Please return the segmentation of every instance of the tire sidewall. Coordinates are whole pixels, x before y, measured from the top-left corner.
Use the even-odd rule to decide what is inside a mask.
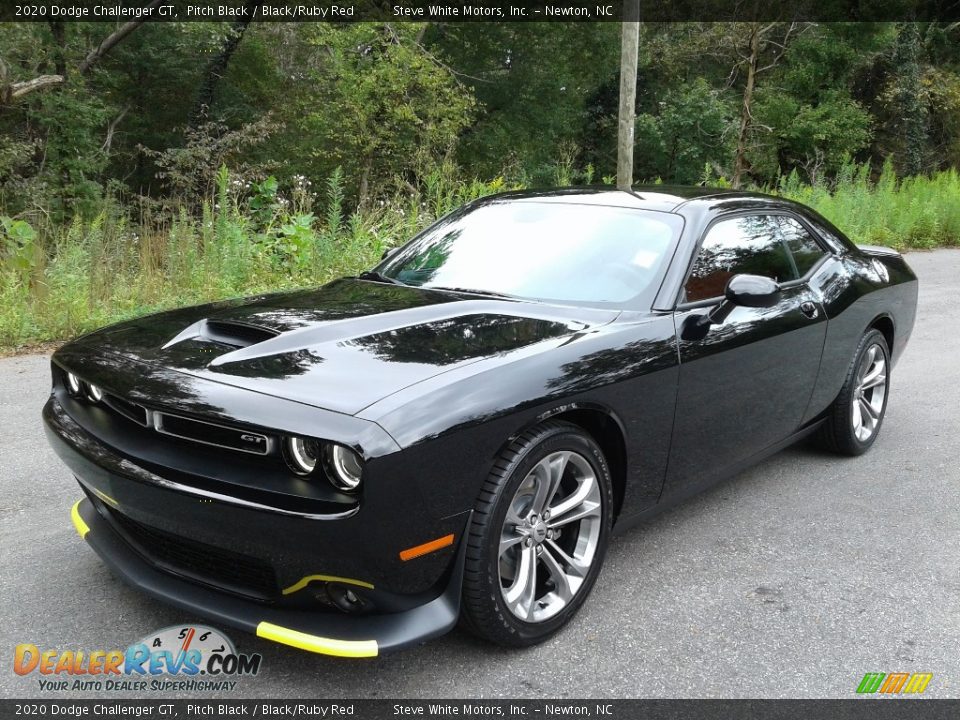
[[[572,426],[558,425],[532,445],[512,463],[509,473],[509,480],[503,484],[484,541],[484,553],[487,560],[483,579],[489,596],[496,605],[496,617],[506,630],[522,644],[531,644],[542,641],[556,632],[573,617],[588,597],[599,574],[607,549],[612,522],[613,497],[611,476],[605,457],[597,444],[585,434]],[[583,456],[594,470],[601,492],[601,533],[591,566],[582,586],[569,604],[549,620],[537,623],[529,623],[519,619],[508,609],[502,596],[499,574],[499,551],[500,535],[510,503],[531,469],[546,456],[559,450],[571,450]]]

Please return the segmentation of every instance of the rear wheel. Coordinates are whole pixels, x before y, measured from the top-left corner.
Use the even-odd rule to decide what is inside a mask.
[[[477,635],[502,645],[525,646],[545,640],[571,619],[591,591],[605,555],[611,523],[612,483],[604,455],[591,437],[575,425],[551,421],[520,435],[498,459],[477,501],[468,539],[462,607],[465,625]]]
[[[885,413],[888,398],[890,363],[889,349],[882,333],[872,328],[864,335],[850,364],[845,382],[840,393],[828,412],[828,417],[820,432],[819,438],[824,446],[839,453],[856,456],[864,453],[873,443],[879,433]]]

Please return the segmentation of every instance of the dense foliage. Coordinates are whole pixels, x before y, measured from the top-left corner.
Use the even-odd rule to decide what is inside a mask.
[[[385,246],[404,239],[427,221],[468,198],[508,187],[610,182],[615,171],[619,30],[617,23],[413,24],[148,23],[117,39],[114,24],[5,24],[0,33],[0,346],[64,337],[119,317],[211,297],[317,282],[371,265]],[[957,24],[867,23],[740,23],[643,25],[637,99],[635,174],[637,181],[755,186],[788,194],[817,207],[859,241],[918,247],[958,243],[960,231],[960,28]]]

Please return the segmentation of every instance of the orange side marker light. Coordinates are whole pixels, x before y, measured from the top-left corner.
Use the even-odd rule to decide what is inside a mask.
[[[454,541],[454,534],[447,535],[417,546],[409,548],[400,552],[400,560],[407,561],[422,556],[452,545]]]

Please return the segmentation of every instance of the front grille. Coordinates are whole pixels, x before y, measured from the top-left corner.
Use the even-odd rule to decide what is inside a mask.
[[[277,584],[273,568],[262,560],[183,538],[139,523],[120,513],[111,510],[110,515],[144,555],[164,568],[205,584],[215,585],[231,592],[261,599],[272,599],[277,593]]]
[[[159,432],[176,437],[214,446],[261,455],[269,454],[271,447],[270,438],[263,434],[193,419],[164,412],[153,412],[155,429]]]
[[[148,426],[148,416],[146,408],[113,395],[104,393],[103,402],[109,407],[119,414],[137,423],[142,426]]]
[[[86,396],[78,397],[67,391],[66,371],[58,368],[60,373],[59,382],[65,390],[66,400],[76,400],[81,411],[87,406],[99,407],[115,416],[135,423],[143,428],[183,440],[238,452],[267,456],[278,452],[280,438],[277,434],[197,419],[174,413],[153,409],[104,390],[102,400],[95,402]]]

